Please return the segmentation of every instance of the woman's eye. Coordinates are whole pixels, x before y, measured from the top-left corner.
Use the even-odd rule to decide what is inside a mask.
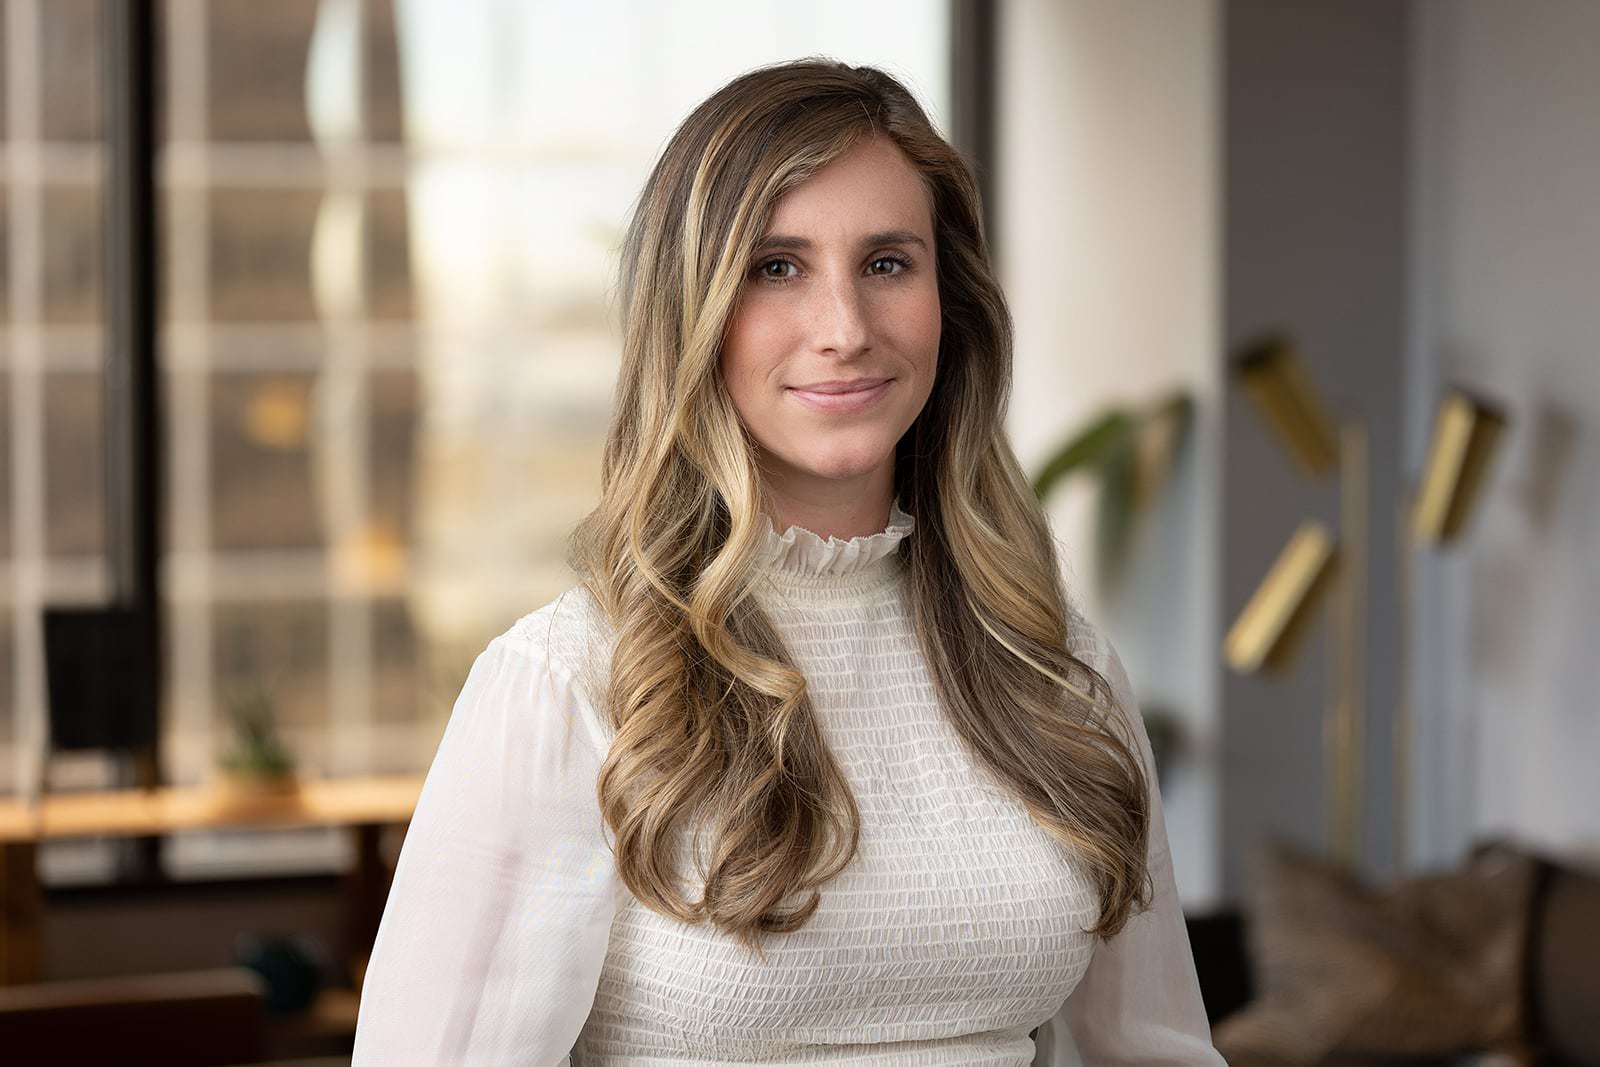
[[[897,256],[884,256],[874,259],[869,265],[869,273],[880,275],[890,275],[898,273],[907,267],[906,261]]]
[[[757,274],[764,278],[774,280],[786,280],[792,277],[796,268],[792,262],[784,259],[770,259],[757,267]]]

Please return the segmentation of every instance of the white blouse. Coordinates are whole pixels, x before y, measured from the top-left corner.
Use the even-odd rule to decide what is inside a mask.
[[[820,906],[801,930],[769,937],[762,961],[713,928],[670,920],[638,904],[617,875],[596,802],[595,781],[610,735],[601,707],[610,645],[608,629],[588,595],[576,590],[517,622],[478,657],[453,711],[410,825],[364,982],[354,1054],[355,1067],[437,1064],[602,1067],[675,1064],[1069,1065],[1218,1064],[1198,991],[1144,729],[1132,715],[1153,788],[1149,862],[1154,905],[1106,942],[1085,933],[1098,918],[1099,898],[1086,872],[966,750],[940,710],[911,622],[897,546],[912,531],[912,519],[896,507],[886,531],[842,542],[795,528],[768,536],[759,596],[805,676],[825,735],[850,782],[862,819],[858,855],[823,891]],[[1073,617],[1072,651],[1108,677],[1124,710],[1137,706],[1116,653],[1091,625]]]

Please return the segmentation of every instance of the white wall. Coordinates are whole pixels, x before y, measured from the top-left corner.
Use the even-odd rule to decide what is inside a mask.
[[[1142,704],[1165,704],[1182,713],[1191,741],[1163,787],[1179,891],[1190,908],[1210,905],[1217,896],[1217,653],[1218,347],[1218,6],[1215,0],[1014,0],[1000,8],[996,183],[999,266],[1016,322],[1017,350],[1010,428],[1024,465],[1032,472],[1067,435],[1109,403],[1141,405],[1180,385],[1194,392],[1199,412],[1187,455],[1136,556],[1132,582],[1115,598],[1096,595],[1088,486],[1062,491],[1050,507],[1068,572],[1069,591],[1116,644]]]
[[[1600,851],[1600,694],[1600,261],[1600,4],[1578,0],[1519,5],[1489,0],[1425,0],[1417,8],[1413,292],[1409,456],[1419,465],[1429,412],[1440,383],[1460,380],[1498,396],[1511,410],[1512,426],[1468,541],[1447,557],[1421,563],[1416,640],[1419,769],[1413,827],[1420,861],[1448,861],[1476,837],[1505,832],[1553,849]]]

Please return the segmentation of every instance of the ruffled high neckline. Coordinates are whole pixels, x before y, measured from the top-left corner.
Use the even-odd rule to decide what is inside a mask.
[[[790,526],[781,534],[769,525],[760,556],[764,568],[775,578],[787,584],[855,584],[892,574],[898,568],[897,546],[913,531],[915,520],[895,503],[891,507],[886,528],[879,532],[843,540],[831,536],[826,538],[801,526]]]

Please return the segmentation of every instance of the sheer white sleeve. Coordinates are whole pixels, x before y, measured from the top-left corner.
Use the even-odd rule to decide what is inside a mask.
[[[1214,1049],[1199,990],[1187,931],[1176,889],[1160,796],[1150,746],[1126,672],[1108,640],[1096,633],[1099,654],[1092,663],[1112,685],[1120,707],[1127,710],[1150,784],[1151,808],[1148,861],[1153,890],[1151,909],[1132,918],[1117,935],[1098,944],[1086,973],[1059,1012],[1038,1029],[1034,1067],[1132,1067],[1136,1065],[1222,1065],[1225,1061]]]
[[[544,650],[523,637],[505,634],[479,655],[455,704],[404,842],[363,986],[353,1059],[355,1067],[410,1065],[553,1065],[566,1063],[593,1003],[618,897],[613,857],[604,840],[595,792],[601,745],[594,719],[567,674],[547,661]]]

